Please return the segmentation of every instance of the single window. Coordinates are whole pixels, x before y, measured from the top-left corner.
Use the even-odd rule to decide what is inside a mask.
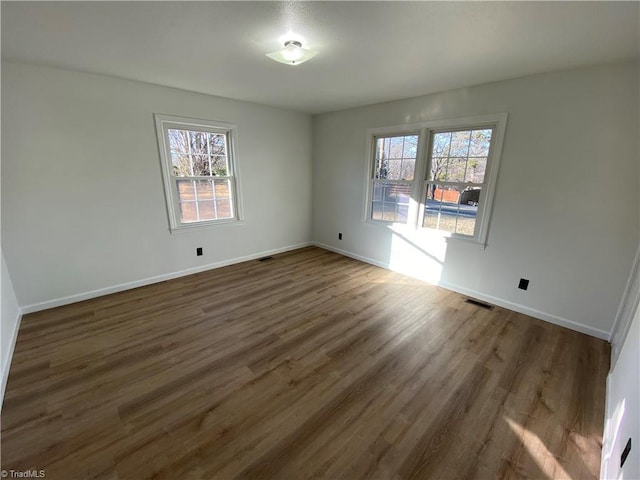
[[[486,190],[486,172],[493,132],[493,128],[483,128],[479,129],[431,132],[428,177],[426,183],[424,205],[423,227],[434,229],[471,237],[475,236],[479,208],[483,201],[483,190]]]
[[[415,174],[418,140],[418,135],[399,135],[397,136],[380,136],[375,138],[375,156],[372,175],[373,179],[373,189],[371,209],[371,219],[375,220],[402,223],[407,223],[410,199],[415,179]]]
[[[366,220],[373,223],[396,223],[420,230],[437,231],[446,236],[469,239],[478,243],[485,243],[506,123],[507,114],[496,114],[476,117],[428,122],[401,127],[370,130],[372,144],[368,179]]]
[[[233,147],[235,126],[217,122],[156,115],[156,122],[170,225],[172,230],[189,227],[239,221],[236,168]]]

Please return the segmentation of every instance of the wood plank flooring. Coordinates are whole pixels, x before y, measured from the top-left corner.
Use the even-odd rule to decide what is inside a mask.
[[[44,470],[48,479],[433,479],[560,478],[585,479],[598,478],[603,424],[605,378],[609,365],[609,347],[606,342],[497,307],[490,311],[465,303],[463,296],[317,248],[311,247],[278,255],[267,261],[252,261],[25,316],[21,324],[2,413],[2,468],[6,470]]]

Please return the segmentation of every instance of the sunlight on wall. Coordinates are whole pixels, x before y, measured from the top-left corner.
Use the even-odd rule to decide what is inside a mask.
[[[522,441],[524,446],[531,457],[538,466],[546,479],[567,478],[571,478],[536,434],[528,430],[513,420],[505,416],[504,418],[512,430]]]
[[[389,269],[434,284],[438,284],[441,278],[447,247],[446,241],[440,236],[419,233],[402,225],[393,225],[388,228],[393,232],[389,258]]]

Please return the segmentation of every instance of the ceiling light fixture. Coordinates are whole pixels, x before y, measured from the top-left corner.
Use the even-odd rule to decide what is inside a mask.
[[[298,41],[290,40],[285,43],[282,49],[266,54],[266,56],[278,62],[290,65],[298,65],[307,61],[319,53],[319,52],[310,50],[303,48],[301,43]]]

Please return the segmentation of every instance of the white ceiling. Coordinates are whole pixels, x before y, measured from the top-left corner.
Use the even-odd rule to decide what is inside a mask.
[[[234,2],[1,2],[2,27],[2,57],[6,60],[43,64],[115,76],[313,113],[317,113],[437,92],[531,74],[639,56],[640,3],[634,2]],[[305,64],[294,67],[278,64],[264,55],[280,47],[288,33],[321,54]]]

